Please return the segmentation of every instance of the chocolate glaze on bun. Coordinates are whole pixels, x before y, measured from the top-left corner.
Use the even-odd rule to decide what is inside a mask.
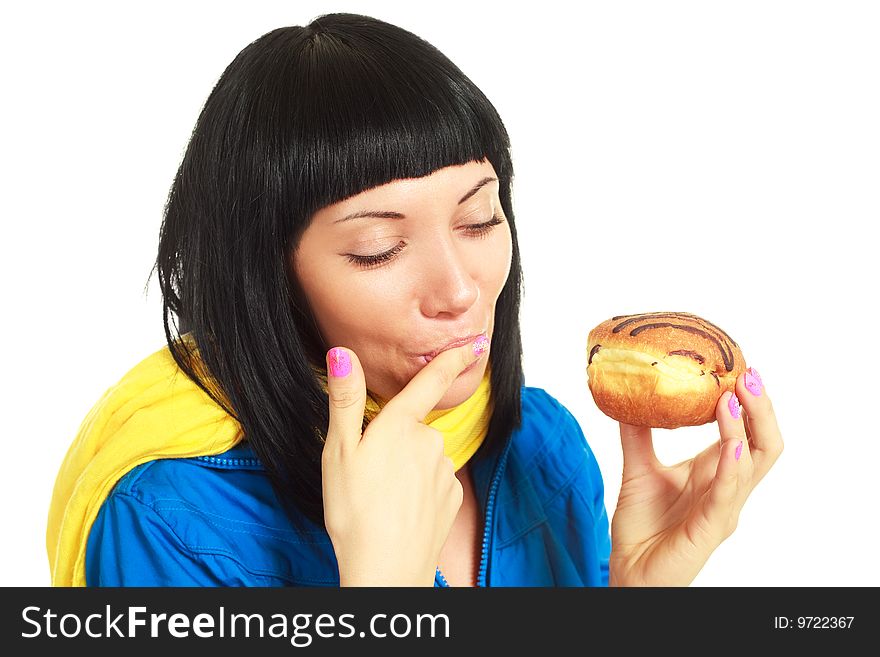
[[[715,420],[715,407],[724,390],[734,390],[737,377],[746,370],[746,363],[738,345],[727,333],[710,322],[690,313],[678,312],[655,312],[639,314],[615,316],[592,329],[588,337],[588,382],[594,401],[602,412],[615,420],[632,425],[672,429],[677,427],[701,425]]]

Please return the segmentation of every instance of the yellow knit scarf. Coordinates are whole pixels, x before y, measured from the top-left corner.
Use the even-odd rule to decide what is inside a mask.
[[[129,471],[142,463],[163,458],[181,458],[218,454],[228,450],[244,439],[241,426],[185,375],[165,346],[140,362],[106,391],[84,419],[58,473],[50,506],[46,536],[52,586],[84,586],[86,550],[89,532],[102,504],[118,481]],[[429,413],[424,422],[441,431],[445,439],[445,451],[458,469],[470,459],[485,438],[491,416],[489,367],[473,396],[458,406]],[[368,423],[380,411],[385,401],[368,394],[364,417]],[[326,372],[315,371],[326,392]]]

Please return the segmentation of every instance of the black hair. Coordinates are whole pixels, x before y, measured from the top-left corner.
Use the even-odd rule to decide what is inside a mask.
[[[316,210],[395,179],[423,177],[443,167],[488,159],[498,176],[500,201],[512,235],[512,260],[509,275],[496,304],[490,363],[492,415],[487,436],[476,457],[503,444],[521,422],[522,349],[519,320],[522,274],[511,199],[512,166],[508,133],[493,105],[465,74],[431,44],[404,29],[367,16],[337,12],[317,17],[308,25],[276,28],[247,45],[226,68],[203,105],[165,205],[156,266],[163,299],[163,322],[168,345],[179,367],[241,425],[245,437],[265,466],[276,494],[293,520],[295,509],[323,528],[321,455],[329,418],[328,399],[312,368],[325,368],[326,345],[293,272],[292,254]],[[195,343],[199,359],[181,336],[188,333]]]

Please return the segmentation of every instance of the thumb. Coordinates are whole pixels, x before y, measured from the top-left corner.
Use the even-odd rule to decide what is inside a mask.
[[[658,463],[653,447],[652,434],[651,428],[619,423],[621,442],[623,453],[623,467],[625,479],[638,476],[654,469]]]
[[[329,407],[329,422],[325,447],[329,445],[341,449],[356,445],[360,440],[366,400],[366,388],[364,374],[359,360],[353,351],[340,347],[334,347],[327,352],[326,358],[328,371],[327,384]]]

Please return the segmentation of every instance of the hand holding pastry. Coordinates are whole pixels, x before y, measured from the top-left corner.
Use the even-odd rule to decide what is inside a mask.
[[[717,546],[734,532],[745,501],[782,452],[783,442],[769,395],[756,369],[746,368],[738,347],[722,330],[691,314],[654,313],[616,318],[606,333],[593,329],[590,342],[598,335],[602,341],[591,344],[592,361],[591,388],[599,408],[616,419],[626,418],[637,424],[620,421],[620,435],[623,451],[623,474],[619,500],[611,522],[612,548],[609,577],[610,586],[669,586],[690,584]],[[655,457],[651,427],[672,427],[702,424],[717,419],[720,438],[692,459],[667,467]],[[623,324],[637,335],[654,331],[653,343],[625,343],[625,336],[616,337],[613,328]],[[612,351],[597,369],[597,357],[610,343]],[[707,419],[702,407],[710,399],[711,418]]]

